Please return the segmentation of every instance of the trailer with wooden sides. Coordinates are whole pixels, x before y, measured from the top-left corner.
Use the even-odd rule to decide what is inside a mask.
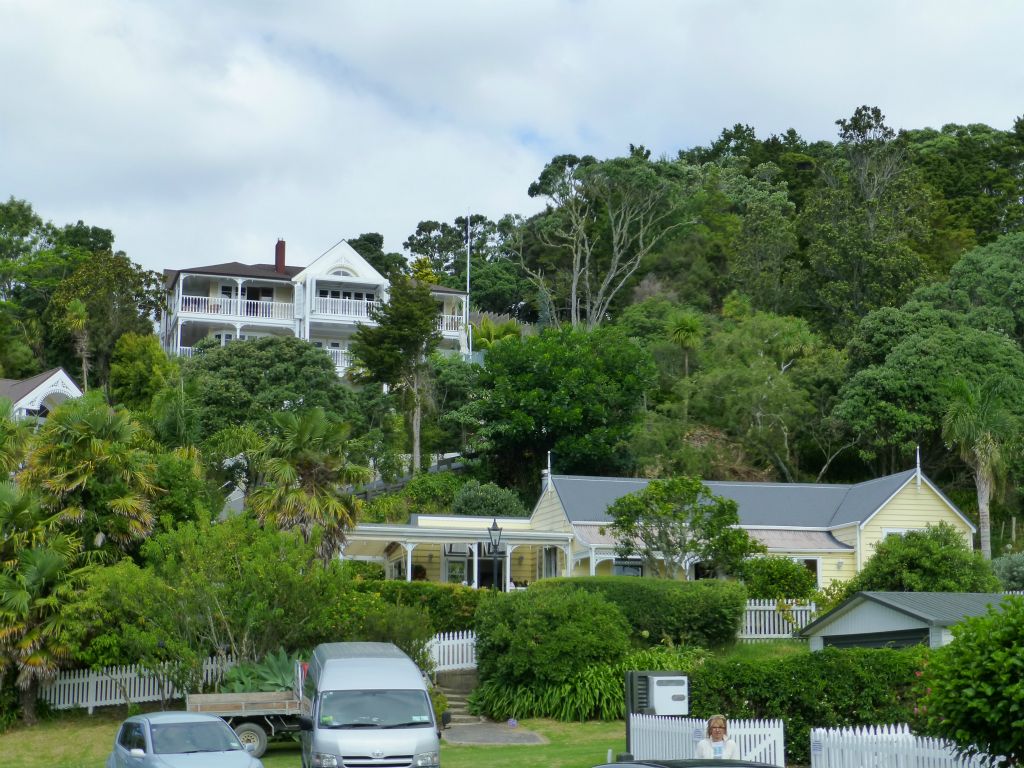
[[[255,756],[259,757],[264,753],[270,739],[288,735],[299,730],[300,702],[294,690],[274,692],[188,694],[186,698],[186,709],[191,712],[201,712],[220,716],[232,727],[243,745],[253,744]]]

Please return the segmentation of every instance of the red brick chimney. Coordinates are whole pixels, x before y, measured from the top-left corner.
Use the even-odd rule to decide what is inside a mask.
[[[278,239],[275,250],[275,271],[282,274],[285,274],[285,262],[286,242],[282,239]]]

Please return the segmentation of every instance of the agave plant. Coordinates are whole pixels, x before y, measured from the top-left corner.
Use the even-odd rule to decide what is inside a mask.
[[[294,665],[298,657],[289,656],[282,648],[266,655],[260,662],[249,662],[236,665],[226,673],[221,688],[226,693],[287,691],[292,688],[294,681]]]

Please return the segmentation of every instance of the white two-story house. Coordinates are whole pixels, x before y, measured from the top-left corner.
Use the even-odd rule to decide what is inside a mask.
[[[369,311],[388,299],[388,281],[344,241],[305,268],[287,266],[285,240],[277,241],[274,264],[223,263],[178,270],[164,270],[168,304],[160,326],[161,345],[171,355],[190,356],[197,341],[211,337],[220,344],[268,336],[294,336],[308,341],[331,355],[340,376],[351,364],[349,345],[359,324],[373,324]],[[430,286],[438,305],[438,327],[442,337],[440,349],[453,354],[467,354],[467,293],[438,286]]]

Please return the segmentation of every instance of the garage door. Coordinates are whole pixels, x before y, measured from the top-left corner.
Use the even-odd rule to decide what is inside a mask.
[[[823,636],[823,646],[840,648],[851,647],[859,647],[876,648],[893,647],[900,648],[922,643],[927,645],[929,634],[927,627],[907,630],[849,635]]]

